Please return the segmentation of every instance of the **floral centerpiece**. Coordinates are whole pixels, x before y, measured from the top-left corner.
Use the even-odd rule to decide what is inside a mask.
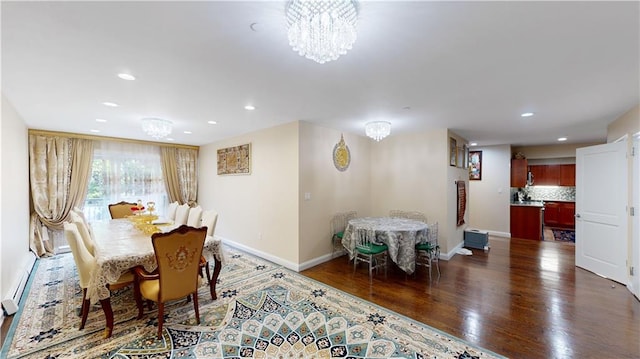
[[[145,207],[141,205],[137,205],[132,207],[131,206],[131,210],[133,214],[139,215],[143,213],[145,209]]]

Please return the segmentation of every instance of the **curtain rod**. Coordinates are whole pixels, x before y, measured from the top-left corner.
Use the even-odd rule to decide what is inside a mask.
[[[139,140],[130,139],[114,137],[101,136],[81,134],[73,133],[42,130],[32,129],[28,129],[28,133],[31,135],[44,135],[75,138],[94,140],[112,141],[116,142],[133,143],[152,145],[155,145],[163,147],[168,147],[179,148],[192,149],[199,150],[199,146],[188,145],[180,144],[171,144],[159,142]]]

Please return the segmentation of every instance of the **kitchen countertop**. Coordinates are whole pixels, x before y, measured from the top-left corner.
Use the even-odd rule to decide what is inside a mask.
[[[544,202],[542,201],[524,201],[520,202],[511,202],[511,206],[520,206],[539,207],[544,207]]]

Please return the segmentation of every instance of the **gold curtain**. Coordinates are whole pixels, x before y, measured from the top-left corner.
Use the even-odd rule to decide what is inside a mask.
[[[89,140],[64,137],[37,135],[29,135],[30,171],[31,193],[34,211],[31,215],[30,230],[30,249],[38,256],[48,256],[54,254],[54,245],[49,239],[48,230],[57,231],[62,231],[62,224],[67,218],[71,209],[76,206],[81,206],[86,197],[93,154],[93,141]]]
[[[162,167],[167,193],[169,197],[169,202],[188,203],[191,207],[195,206],[197,199],[197,161],[198,151],[193,149],[166,147],[161,148]]]

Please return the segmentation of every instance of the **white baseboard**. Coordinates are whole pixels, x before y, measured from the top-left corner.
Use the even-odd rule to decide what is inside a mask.
[[[298,264],[288,261],[268,253],[260,251],[229,239],[216,235],[215,237],[221,240],[225,244],[234,247],[272,262],[294,271],[299,272],[328,261],[336,257],[341,256],[346,252],[344,250],[340,252],[332,253],[317,257],[305,262]]]
[[[217,235],[215,237],[219,239],[226,245],[237,248],[244,251],[283,266],[294,271],[300,272],[299,265],[288,261],[268,253],[254,249],[245,245]]]
[[[449,260],[454,256],[455,256],[457,251],[462,248],[464,243],[462,242],[458,243],[453,249],[446,253],[441,253],[439,258],[443,260]]]
[[[506,232],[488,231],[489,235],[494,236],[506,238],[510,238],[511,236],[511,234],[507,232]]]

